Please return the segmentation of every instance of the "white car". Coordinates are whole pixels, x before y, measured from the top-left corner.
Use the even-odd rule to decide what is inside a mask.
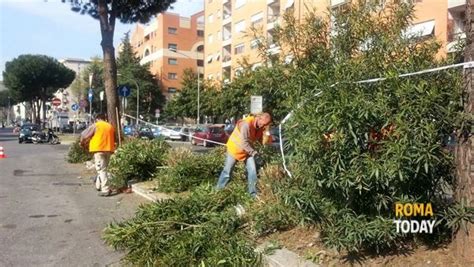
[[[171,132],[170,128],[161,127],[160,136],[164,137],[165,139],[169,139],[171,134]]]
[[[174,127],[170,132],[169,138],[172,140],[183,140],[183,136],[181,134],[182,127]]]

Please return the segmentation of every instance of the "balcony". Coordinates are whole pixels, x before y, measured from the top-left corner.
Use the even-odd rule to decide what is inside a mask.
[[[331,7],[335,7],[341,5],[342,5],[348,2],[348,0],[331,0]]]
[[[448,42],[446,46],[446,49],[448,53],[456,52],[461,48],[460,45],[465,38],[466,38],[466,34],[463,32],[457,32],[459,33],[454,33],[448,34]]]
[[[466,1],[464,0],[448,0],[448,9],[461,8],[465,8]]]

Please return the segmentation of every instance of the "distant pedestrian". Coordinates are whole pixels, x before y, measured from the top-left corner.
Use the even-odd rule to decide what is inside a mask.
[[[89,142],[88,146],[89,152],[94,154],[94,161],[97,174],[95,181],[96,189],[102,191],[98,194],[101,196],[111,196],[111,191],[108,186],[108,174],[107,169],[110,157],[115,149],[115,131],[112,125],[107,122],[105,114],[98,114],[96,117],[96,122],[90,126],[81,133],[81,145]]]
[[[229,181],[231,177],[233,169],[237,161],[242,161],[246,164],[248,183],[248,192],[252,197],[256,197],[257,193],[256,185],[257,181],[257,166],[256,161],[259,162],[257,152],[254,148],[256,142],[259,142],[263,144],[263,138],[264,134],[272,120],[270,113],[263,113],[256,116],[248,116],[244,119],[238,121],[227,143],[227,154],[223,171],[221,173],[216,188],[221,189],[225,187]]]

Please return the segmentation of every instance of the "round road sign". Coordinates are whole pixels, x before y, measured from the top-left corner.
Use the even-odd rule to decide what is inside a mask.
[[[53,98],[51,102],[53,106],[59,106],[61,104],[61,100],[58,98]]]

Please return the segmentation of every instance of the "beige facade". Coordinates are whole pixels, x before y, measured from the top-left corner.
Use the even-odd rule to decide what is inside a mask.
[[[204,17],[202,11],[189,17],[182,17],[177,14],[167,12],[159,14],[152,22],[145,26],[137,24],[131,35],[131,43],[138,56],[141,58],[140,64],[150,64],[150,70],[155,76],[159,82],[163,94],[168,98],[172,96],[181,89],[182,75],[184,70],[190,68],[197,73],[204,73],[203,64],[203,60],[204,44],[203,40],[204,32]]]
[[[205,78],[227,82],[239,71],[240,62],[245,58],[247,62],[256,67],[260,64],[258,55],[257,42],[252,36],[250,28],[254,26],[261,28],[261,32],[270,40],[275,25],[281,21],[281,17],[286,11],[293,12],[297,18],[303,18],[306,11],[316,8],[317,12],[327,13],[329,9],[339,7],[351,0],[204,0],[205,4],[204,14],[205,18],[205,36],[204,40],[205,48]],[[455,49],[458,38],[463,37],[465,0],[410,0],[415,2],[415,20],[407,32],[419,35],[433,35],[441,42],[442,46],[439,56],[444,56]],[[269,42],[269,48],[271,53],[282,53],[280,48]],[[381,3],[389,0],[380,0]]]

